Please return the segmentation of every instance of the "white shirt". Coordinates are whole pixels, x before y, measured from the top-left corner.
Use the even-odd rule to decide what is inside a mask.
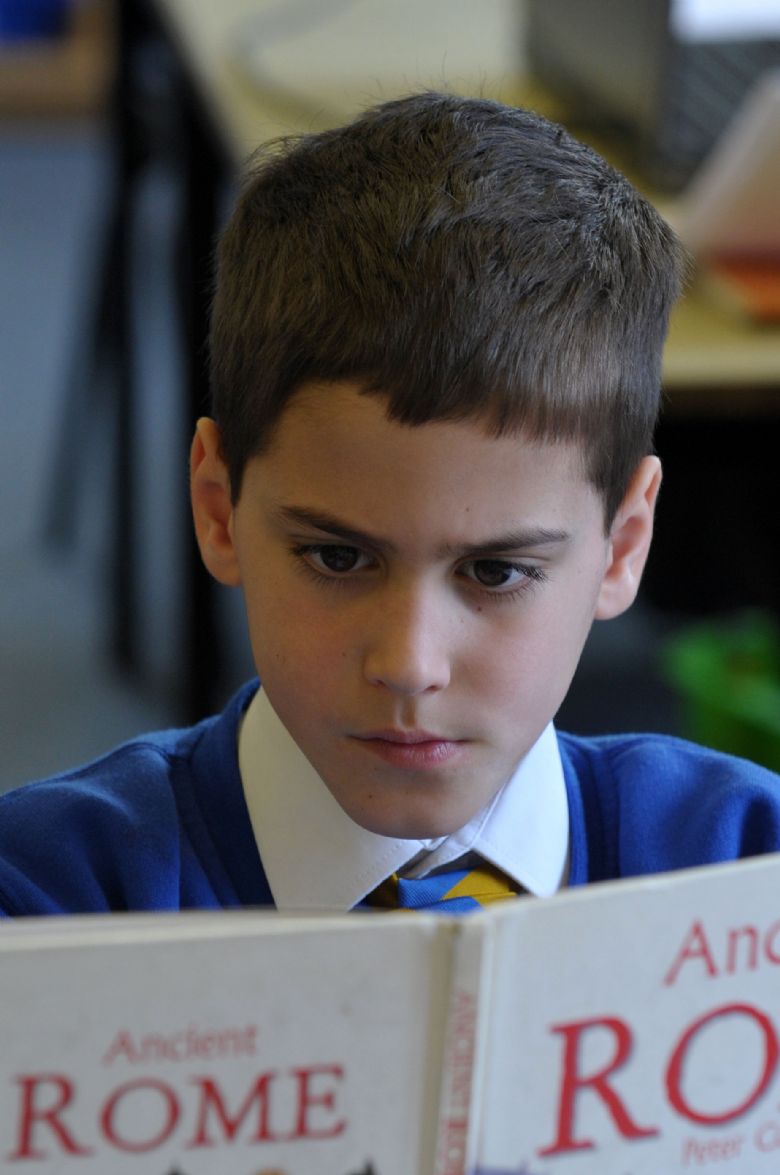
[[[522,888],[538,896],[549,896],[566,882],[568,854],[568,804],[558,745],[552,724],[548,725],[495,798],[456,833],[430,841],[386,837],[362,828],[345,813],[282,724],[263,691],[259,690],[246,712],[239,735],[239,767],[251,823],[274,901],[279,911],[345,911],[351,909],[394,871],[409,877],[424,876],[468,854],[477,854],[508,874]]]

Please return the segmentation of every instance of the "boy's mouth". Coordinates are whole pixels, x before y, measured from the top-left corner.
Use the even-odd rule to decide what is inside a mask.
[[[450,762],[463,751],[465,744],[462,740],[451,739],[423,730],[407,730],[383,729],[352,736],[369,751],[395,766],[418,769],[437,767]]]
[[[452,741],[443,736],[424,730],[406,730],[390,728],[364,732],[355,736],[364,741],[377,740],[401,744],[415,744],[427,742],[445,742]]]

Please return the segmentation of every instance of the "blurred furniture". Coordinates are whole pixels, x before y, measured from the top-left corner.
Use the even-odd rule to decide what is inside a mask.
[[[138,366],[134,340],[133,257],[136,205],[142,176],[151,156],[165,153],[180,182],[181,214],[175,246],[175,312],[180,333],[187,420],[193,420],[207,408],[206,339],[213,242],[217,227],[217,206],[236,165],[193,86],[189,63],[182,58],[156,3],[147,0],[119,0],[113,7],[113,76],[109,89],[107,117],[112,168],[107,217],[98,262],[86,343],[76,339],[51,479],[47,525],[49,541],[63,544],[73,539],[75,486],[71,468],[72,450],[91,402],[108,381],[112,422],[112,555],[109,573],[113,657],[122,672],[139,671],[139,521],[137,507],[140,468],[137,440]],[[185,491],[180,501],[181,533],[187,534],[187,559],[181,601],[185,661],[178,676],[181,686],[180,708],[184,719],[208,710],[219,660],[213,635],[212,586],[202,570],[192,537]],[[183,435],[180,459],[185,469],[189,438]]]

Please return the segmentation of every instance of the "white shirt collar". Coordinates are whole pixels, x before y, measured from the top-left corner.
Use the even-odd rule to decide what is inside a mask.
[[[349,911],[388,876],[413,861],[406,875],[419,877],[472,851],[496,865],[532,894],[548,896],[565,884],[568,858],[568,805],[561,761],[553,725],[549,723],[499,794],[462,829],[432,842],[386,837],[361,828],[344,812],[278,718],[263,690],[259,690],[246,712],[239,735],[239,765],[244,792],[257,845],[276,906],[283,911]]]

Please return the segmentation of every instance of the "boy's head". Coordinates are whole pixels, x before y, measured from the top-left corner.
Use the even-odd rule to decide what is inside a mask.
[[[484,419],[496,433],[518,430],[545,440],[576,439],[582,447],[587,475],[600,492],[609,524],[640,458],[650,451],[659,402],[661,352],[670,308],[680,288],[681,256],[675,237],[651,205],[595,153],[543,117],[488,101],[427,93],[383,104],[342,129],[304,137],[260,154],[221,242],[211,341],[213,400],[235,501],[239,498],[246,459],[264,449],[289,398],[306,382],[351,379],[388,398],[390,417],[413,424],[442,419]]]
[[[382,106],[345,129],[311,137],[265,164],[249,183],[222,241],[212,340],[216,421],[200,421],[191,456],[195,523],[205,563],[220,582],[243,587],[257,672],[277,713],[345,811],[360,824],[386,835],[427,838],[454,831],[491,801],[565,697],[592,620],[617,615],[633,601],[649,546],[660,470],[649,451],[658,398],[660,354],[669,308],[678,287],[680,259],[672,234],[647,204],[596,156],[541,119],[487,102],[425,95]]]

